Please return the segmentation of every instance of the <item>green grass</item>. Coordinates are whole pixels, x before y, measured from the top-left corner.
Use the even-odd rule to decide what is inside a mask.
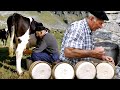
[[[59,32],[56,30],[51,30],[51,32],[55,37],[57,41],[58,45],[59,52],[61,48],[61,45],[63,37],[64,30],[61,30],[61,32]]]
[[[60,16],[54,15],[55,14],[48,12],[50,11],[43,11],[45,12],[41,12],[39,15],[39,19],[40,21],[49,25],[53,25],[58,23],[59,22],[64,23],[63,20],[63,18],[58,17]]]
[[[22,61],[22,69],[26,72],[21,76],[19,76],[16,71],[16,65],[15,56],[13,57],[9,57],[8,52],[9,43],[10,39],[8,38],[7,46],[3,46],[1,40],[0,43],[0,79],[31,79],[31,78],[27,69],[26,64],[26,60],[27,56],[23,56]],[[57,41],[59,49],[60,50],[62,39],[64,31],[62,29],[61,32],[59,32],[56,30],[51,30],[51,32],[55,37]]]
[[[0,79],[17,79],[21,78],[22,79],[27,79],[31,77],[26,77],[26,75],[23,74],[20,78],[16,71],[16,67],[15,56],[11,58],[11,57],[8,56],[8,47],[6,47],[0,46],[1,47],[0,50],[0,57],[1,55],[0,60]],[[22,62],[22,66],[23,70],[26,70],[25,60],[23,58]],[[28,75],[27,76],[29,76],[29,73],[27,72]]]

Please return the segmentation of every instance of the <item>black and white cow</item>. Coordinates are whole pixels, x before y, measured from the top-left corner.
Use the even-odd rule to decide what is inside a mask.
[[[4,29],[0,29],[0,38],[3,43],[4,46],[6,46],[9,33],[7,28],[2,28]]]
[[[10,34],[10,41],[9,52],[9,56],[13,56],[13,52],[14,52],[13,46],[15,43],[16,47],[15,45],[16,49],[15,48],[16,59],[16,69],[19,75],[21,75],[23,71],[22,70],[21,65],[21,61],[23,54],[23,52],[29,42],[30,36],[31,35],[35,33],[35,28],[38,26],[43,26],[43,24],[36,21],[32,18],[30,17],[25,17],[20,14],[16,13],[14,13],[14,14],[8,17],[7,22],[8,30]]]

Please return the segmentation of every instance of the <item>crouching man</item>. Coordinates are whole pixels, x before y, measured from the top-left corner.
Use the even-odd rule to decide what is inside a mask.
[[[30,62],[33,61],[31,62],[38,61],[45,61],[51,64],[53,64],[54,62],[54,64],[59,62],[59,56],[58,45],[56,39],[49,31],[49,29],[48,29],[43,26],[40,26],[36,28],[36,32],[35,35],[36,33],[37,42],[36,47],[32,50],[31,57],[30,57],[27,59],[31,61],[28,62]]]

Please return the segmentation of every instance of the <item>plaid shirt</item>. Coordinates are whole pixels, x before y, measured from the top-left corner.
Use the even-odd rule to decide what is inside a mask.
[[[64,56],[64,49],[65,47],[69,47],[81,49],[86,50],[92,50],[94,47],[92,35],[92,33],[90,29],[86,20],[87,19],[82,19],[84,20],[76,21],[70,24],[71,25],[67,27],[69,28],[65,31],[63,39],[61,46],[60,56],[60,60],[70,63],[71,65],[75,65],[78,61],[83,60],[90,60],[90,58],[73,58],[71,59]]]

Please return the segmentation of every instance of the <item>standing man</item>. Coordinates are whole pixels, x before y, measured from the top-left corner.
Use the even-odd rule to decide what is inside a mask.
[[[77,21],[74,22],[69,25],[65,33],[64,34],[63,40],[62,42],[60,56],[60,60],[67,62],[73,65],[75,65],[78,61],[82,60],[86,60],[87,61],[91,60],[91,58],[96,58],[102,60],[108,61],[114,63],[114,59],[113,61],[112,57],[108,56],[105,55],[105,51],[103,47],[96,47],[96,49],[93,43],[92,32],[97,30],[98,29],[103,27],[104,20],[109,20],[107,16],[104,11],[90,11],[90,12],[87,17],[81,20]]]

